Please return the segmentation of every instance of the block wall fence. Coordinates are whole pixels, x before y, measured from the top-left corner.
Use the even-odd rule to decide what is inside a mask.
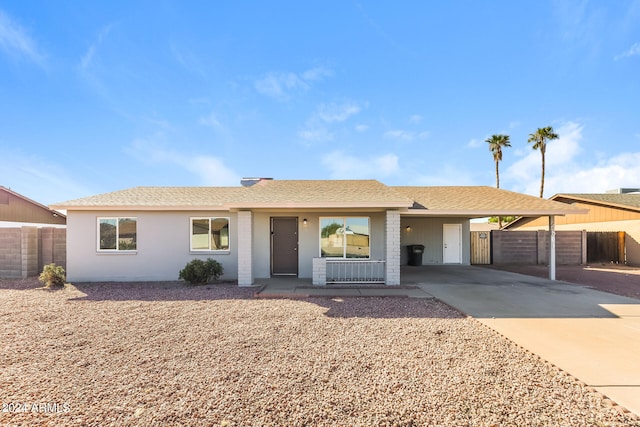
[[[18,228],[0,228],[0,278],[7,278],[12,279],[38,276],[46,264],[54,263],[66,269],[66,228],[46,227],[41,228],[26,226]]]

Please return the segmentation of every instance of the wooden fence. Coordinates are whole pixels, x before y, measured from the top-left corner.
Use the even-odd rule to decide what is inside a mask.
[[[471,264],[477,265],[498,264],[543,264],[548,263],[548,231],[499,231],[495,230],[490,232],[484,231],[471,231]],[[556,252],[557,262],[561,264],[603,263],[626,263],[626,232],[606,232],[556,231]]]
[[[592,263],[600,262],[611,263],[623,263],[626,261],[625,252],[625,232],[587,232],[587,262]]]

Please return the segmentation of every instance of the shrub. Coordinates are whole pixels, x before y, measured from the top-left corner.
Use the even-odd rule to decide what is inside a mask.
[[[209,258],[205,261],[195,259],[186,264],[185,268],[179,272],[179,278],[193,284],[204,284],[209,282],[212,280],[217,280],[223,273],[223,268],[221,264],[215,260]]]
[[[57,266],[53,263],[45,265],[39,277],[39,281],[43,283],[48,287],[57,286],[64,286],[66,280],[65,271],[62,266]]]

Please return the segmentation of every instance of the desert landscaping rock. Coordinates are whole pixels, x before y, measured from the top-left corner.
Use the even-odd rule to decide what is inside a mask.
[[[308,425],[401,426],[435,425],[480,426],[640,426],[639,422],[578,381],[473,320],[435,300],[399,298],[368,298],[253,299],[254,290],[228,285],[189,286],[182,283],[105,283],[68,285],[62,290],[42,290],[36,280],[6,281],[0,281],[0,318],[3,326],[0,365],[1,425],[101,425],[304,426]]]

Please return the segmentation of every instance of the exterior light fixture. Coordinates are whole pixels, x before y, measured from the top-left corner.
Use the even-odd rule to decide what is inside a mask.
[[[411,232],[412,229],[411,226],[406,226],[406,232]]]
[[[303,225],[305,225],[305,227],[308,223],[307,219],[305,217],[303,220]]]

